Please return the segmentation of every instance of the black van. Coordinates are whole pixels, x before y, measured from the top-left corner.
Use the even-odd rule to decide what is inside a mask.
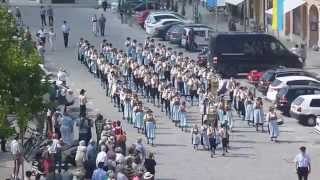
[[[262,33],[218,33],[211,37],[209,44],[209,52],[208,63],[214,67],[216,71],[224,76],[234,76],[240,73],[247,73],[251,70],[256,69],[260,71],[266,70],[272,68],[282,66],[293,68],[302,68],[303,66],[302,60],[297,56],[287,49],[281,42],[271,35],[266,34]]]

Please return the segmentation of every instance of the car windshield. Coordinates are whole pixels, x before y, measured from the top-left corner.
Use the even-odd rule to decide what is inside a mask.
[[[272,86],[274,87],[279,85],[283,82],[278,79],[276,79],[272,82],[271,86]]]
[[[266,72],[262,75],[261,80],[268,81],[272,80],[273,74],[272,72],[268,71]]]
[[[293,103],[294,105],[298,105],[298,106],[302,104],[304,100],[304,98],[303,97],[299,97],[295,99]]]
[[[277,96],[281,96],[286,95],[287,91],[288,93],[288,88],[286,87],[282,88],[281,88],[278,93]]]

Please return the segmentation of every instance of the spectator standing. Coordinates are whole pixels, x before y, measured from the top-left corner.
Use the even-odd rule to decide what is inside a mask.
[[[291,52],[296,55],[300,57],[300,49],[298,44],[294,44],[296,45],[290,49]]]
[[[61,170],[61,145],[59,140],[56,134],[53,134],[52,144],[48,147],[48,151],[50,156],[54,163],[53,164],[54,169],[56,169],[56,167],[55,167],[58,163],[58,171],[60,174]]]
[[[20,167],[22,163],[23,159],[22,158],[21,148],[19,142],[18,143],[19,135],[17,135],[11,143],[11,152],[13,156],[14,161],[13,178],[13,179],[17,179],[19,174]]]
[[[155,173],[155,171],[156,161],[154,159],[154,154],[150,152],[148,156],[149,157],[145,159],[144,166],[147,172],[151,173],[154,177]]]
[[[6,147],[6,138],[4,136],[0,136],[1,142],[1,148],[2,152],[7,152]]]
[[[86,162],[85,166],[87,174],[86,177],[88,178],[92,177],[93,172],[95,168],[95,165],[97,154],[96,144],[94,140],[91,139],[88,145],[86,153]]]
[[[99,24],[101,36],[104,36],[105,30],[106,19],[104,15],[102,13],[99,19]]]
[[[40,11],[41,23],[42,27],[47,25],[46,20],[46,11],[44,7],[42,6],[40,6]]]
[[[68,42],[70,30],[69,24],[68,26],[67,21],[63,21],[63,25],[61,27],[62,33],[63,31],[64,45],[66,49],[68,46]]]
[[[23,25],[22,16],[21,11],[19,7],[16,7],[16,9],[15,14],[18,25]]]
[[[107,155],[106,151],[107,149],[105,145],[102,145],[101,148],[100,152],[97,154],[96,163],[96,167],[100,168],[99,167],[99,164],[102,163],[103,163],[103,168],[106,167],[107,163]]]
[[[99,162],[98,167],[96,170],[94,170],[91,180],[105,180],[107,179],[107,175],[106,171],[103,170],[104,164],[103,162]]]
[[[305,63],[307,56],[307,52],[305,44],[301,44],[300,47],[300,55],[302,59],[303,63]]]
[[[311,160],[309,156],[306,152],[306,147],[302,146],[301,148],[300,146],[300,153],[297,155],[296,156],[294,160],[296,164],[296,169],[298,176],[298,180],[307,180],[309,175],[311,171]]]
[[[36,35],[37,35],[42,43],[44,43],[45,46],[46,40],[46,33],[43,27],[41,27],[38,31]]]
[[[48,18],[49,22],[49,26],[53,26],[54,20],[54,16],[53,18],[54,14],[52,6],[49,5],[46,13],[47,13]]]
[[[86,142],[82,140],[79,142],[79,146],[77,148],[76,154],[75,158],[76,166],[82,170],[84,170],[84,163],[86,160],[86,154],[87,148],[85,143]]]

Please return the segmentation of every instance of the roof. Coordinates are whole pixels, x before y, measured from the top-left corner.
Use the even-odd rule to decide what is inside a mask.
[[[293,89],[297,89],[301,88],[308,89],[319,89],[320,91],[320,86],[316,86],[304,85],[288,85],[283,88]]]
[[[307,95],[301,95],[298,97],[303,97],[305,99],[320,98],[320,94],[311,94]]]
[[[285,77],[281,77],[275,78],[281,81],[288,82],[288,81],[297,80],[311,80],[320,82],[314,78],[306,76],[283,76]]]

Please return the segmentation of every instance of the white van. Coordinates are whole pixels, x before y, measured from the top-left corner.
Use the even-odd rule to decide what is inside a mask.
[[[290,115],[295,118],[299,120],[302,123],[309,126],[316,126],[317,116],[320,116],[320,96],[319,94],[315,94],[313,95],[303,95],[296,98],[291,105],[290,111]]]

